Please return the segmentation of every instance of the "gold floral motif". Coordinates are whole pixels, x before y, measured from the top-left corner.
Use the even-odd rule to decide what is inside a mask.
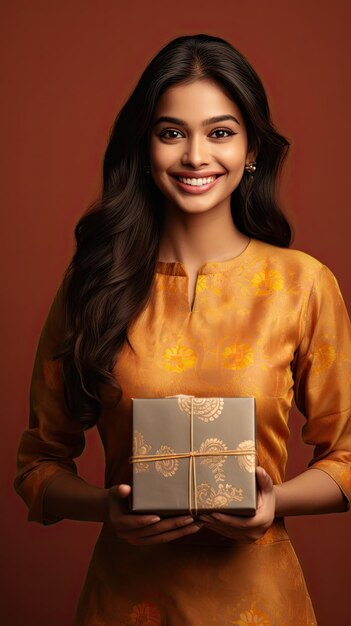
[[[197,279],[196,288],[196,293],[206,290],[207,286],[207,275],[199,275]]]
[[[178,459],[166,459],[162,460],[155,461],[155,469],[165,477],[170,477],[174,475],[178,469],[179,465]],[[171,447],[164,444],[157,450],[156,454],[165,455],[170,454],[174,454],[175,450]]]
[[[222,289],[221,290],[222,284],[222,276],[214,274],[208,275],[203,274],[198,276],[196,287],[196,293],[199,294],[205,292],[207,296],[216,296],[220,294]]]
[[[186,370],[194,367],[196,363],[197,357],[196,353],[190,348],[186,346],[177,344],[169,348],[167,348],[163,355],[164,364],[164,368],[169,371],[180,373]]]
[[[230,502],[234,501],[241,502],[244,497],[243,491],[241,488],[237,488],[229,484],[219,483],[217,491],[207,483],[203,483],[198,485],[196,491],[198,507],[209,508],[222,508],[227,506]]]
[[[278,271],[266,268],[261,271],[256,273],[255,273],[250,283],[256,288],[256,295],[264,296],[272,293],[275,291],[277,292],[282,290],[284,285],[284,278]]]
[[[205,422],[213,421],[219,417],[223,410],[224,404],[223,398],[199,398],[193,397],[193,414],[197,416],[201,420]],[[187,398],[178,398],[178,405],[180,410],[190,414],[191,410],[191,399]]]
[[[257,626],[270,626],[269,619],[267,614],[254,608],[250,608],[250,609],[240,613],[240,619],[231,623],[238,626],[250,626],[248,625]]]
[[[216,482],[225,481],[225,475],[222,469],[227,456],[211,456],[206,457],[202,458],[201,464],[208,465],[211,471],[213,472]],[[224,452],[228,449],[225,443],[221,440],[217,438],[210,438],[202,442],[198,451],[204,453],[219,451],[220,452]]]
[[[253,350],[251,346],[247,344],[243,343],[235,343],[226,347],[223,351],[221,356],[224,358],[224,367],[228,369],[237,370],[245,368],[254,363]]]
[[[336,358],[336,354],[334,346],[326,342],[324,342],[317,345],[314,352],[314,364],[313,366],[314,370],[318,372],[323,371],[332,365]]]
[[[133,606],[128,623],[132,626],[160,626],[161,622],[161,616],[159,611],[157,607],[154,603],[145,601],[140,603]]]
[[[249,454],[245,455],[239,455],[236,457],[239,467],[243,470],[251,473],[255,472],[256,462],[256,458],[255,454]],[[241,450],[251,449],[255,448],[255,443],[251,440],[246,440],[239,443],[237,447]]]
[[[134,435],[133,442],[133,455],[137,456],[142,455],[147,455],[151,449],[152,446],[146,443],[143,436],[141,432],[136,431]],[[141,462],[134,465],[135,471],[137,473],[148,471],[150,464]]]

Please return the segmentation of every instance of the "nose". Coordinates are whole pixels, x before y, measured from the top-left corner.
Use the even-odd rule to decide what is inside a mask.
[[[209,165],[210,159],[206,145],[206,139],[198,136],[194,136],[189,138],[184,145],[184,151],[182,156],[181,161],[183,165],[190,165],[196,169],[202,165]]]

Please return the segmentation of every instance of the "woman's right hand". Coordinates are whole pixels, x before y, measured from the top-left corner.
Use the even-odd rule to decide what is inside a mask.
[[[130,485],[124,484],[114,485],[108,489],[108,521],[113,523],[118,537],[133,545],[149,545],[169,542],[184,536],[196,533],[200,529],[202,524],[198,522],[195,523],[194,518],[189,515],[163,519],[158,516],[152,515],[139,515],[129,512],[128,506],[126,500],[131,493],[131,489]]]

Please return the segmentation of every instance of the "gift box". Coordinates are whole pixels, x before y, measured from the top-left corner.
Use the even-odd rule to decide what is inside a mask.
[[[256,445],[255,398],[250,397],[240,398],[201,397],[179,395],[165,398],[132,398],[133,442],[133,453],[130,459],[133,475],[131,501],[131,511],[140,514],[157,514],[164,517],[188,514],[196,515],[212,511],[219,511],[245,516],[253,516],[256,510],[256,484],[255,471],[257,454]]]

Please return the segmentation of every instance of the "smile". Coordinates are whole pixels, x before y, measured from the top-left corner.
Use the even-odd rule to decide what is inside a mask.
[[[196,186],[200,186],[213,182],[216,178],[216,176],[210,176],[206,178],[190,178],[178,177],[179,180],[184,183],[189,185]]]
[[[214,175],[206,177],[189,177],[175,176],[173,177],[179,187],[188,193],[197,194],[204,192],[210,189],[218,183],[222,179],[223,175]]]

